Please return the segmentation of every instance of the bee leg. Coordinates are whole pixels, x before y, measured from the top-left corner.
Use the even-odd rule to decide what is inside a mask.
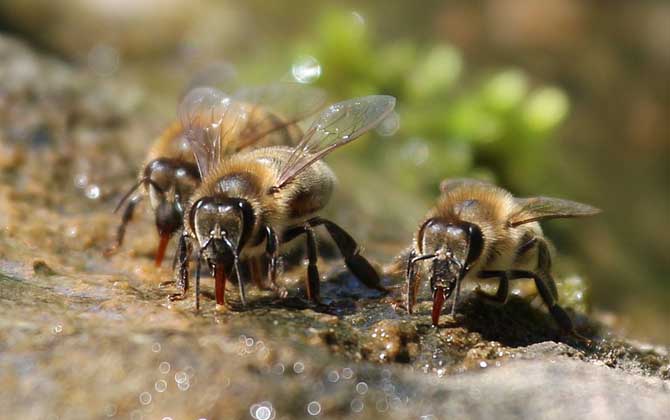
[[[128,202],[123,213],[121,222],[117,229],[116,239],[114,244],[104,251],[104,256],[109,256],[115,253],[122,245],[125,235],[126,229],[128,224],[132,219],[137,204],[141,201],[142,197],[140,196],[136,196]]]
[[[532,273],[534,272],[519,270],[513,270],[509,272],[509,279],[524,278],[533,278],[535,282],[538,292],[548,308],[550,313],[563,332],[572,335],[582,341],[590,343],[589,339],[582,336],[576,332],[573,322],[565,310],[557,303],[557,299],[553,296],[550,285],[554,281],[550,274],[546,272]]]
[[[555,300],[558,300],[558,293],[555,281],[551,275],[551,269],[552,263],[551,256],[548,243],[542,239],[537,239],[538,249],[538,268],[539,272],[544,274],[543,278],[544,277],[550,293],[551,293]]]
[[[367,259],[360,255],[360,249],[356,242],[346,231],[336,224],[328,220],[316,217],[307,222],[312,226],[324,225],[340,251],[349,270],[362,282],[368,287],[386,293],[389,291],[381,284],[381,280],[377,272],[372,266]]]
[[[279,290],[279,286],[277,284],[277,270],[278,248],[278,239],[276,234],[273,229],[268,226],[265,227],[266,237],[266,248],[265,252],[268,259],[268,269],[267,276],[270,281],[271,287],[275,290]],[[280,294],[284,294],[281,291]]]
[[[308,261],[307,292],[307,298],[315,303],[319,303],[320,299],[320,278],[317,266],[316,264],[318,256],[316,239],[315,238],[312,227],[309,222],[304,225],[291,228],[284,232],[282,237],[282,241],[289,242],[302,234],[306,234],[306,244]]]
[[[407,293],[406,298],[407,312],[411,315],[414,304],[416,304],[420,283],[417,278],[416,268],[416,264],[420,261],[427,259],[434,258],[435,254],[428,254],[417,256],[416,252],[412,250],[409,255],[406,270],[406,279]]]
[[[186,239],[186,235],[182,235],[180,238],[177,249],[177,254],[178,258],[177,265],[177,270],[175,274],[175,281],[176,285],[179,290],[179,293],[172,294],[167,297],[171,301],[182,300],[186,298],[186,294],[189,284],[189,263],[191,252],[191,248]]]
[[[455,318],[457,302],[460,294],[462,280],[458,277],[455,282],[455,291],[452,303],[452,307],[451,309],[450,316],[453,318],[451,319]]]
[[[478,277],[483,279],[488,278],[492,278],[499,277],[499,283],[497,291],[495,294],[490,294],[481,290],[479,286],[474,290],[478,296],[486,300],[504,304],[508,300],[509,294],[509,279],[505,271],[482,271],[478,273]]]
[[[308,299],[316,303],[320,303],[320,278],[317,266],[316,264],[318,256],[317,245],[313,230],[307,226],[305,230],[307,241],[308,267],[308,274],[307,293]]]
[[[415,284],[418,284],[415,277],[415,263],[414,259],[416,256],[416,252],[412,249],[408,258],[405,276],[406,280],[406,309],[408,314],[412,314],[413,305],[415,304],[416,300],[416,288]]]
[[[253,283],[258,289],[263,290],[267,290],[268,288],[264,282],[263,276],[261,272],[261,261],[260,257],[252,257],[248,259],[248,267],[249,273]]]

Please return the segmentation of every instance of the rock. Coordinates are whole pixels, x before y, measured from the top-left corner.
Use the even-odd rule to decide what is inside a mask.
[[[0,36],[0,148],[16,148],[24,157],[0,174],[0,384],[0,411],[13,417],[82,419],[107,417],[154,418],[298,418],[311,416],[403,419],[410,418],[664,418],[670,403],[670,366],[667,349],[630,342],[617,337],[595,320],[576,313],[581,332],[594,340],[592,347],[560,335],[547,312],[516,296],[503,306],[488,305],[466,293],[459,304],[457,320],[432,328],[427,303],[419,304],[413,316],[391,305],[395,297],[368,291],[339,268],[342,261],[322,261],[321,273],[329,273],[322,287],[324,305],[307,304],[294,282],[286,283],[289,296],[283,299],[268,291],[249,290],[247,307],[241,307],[233,284],[227,292],[227,310],[216,310],[210,278],[203,278],[202,312],[195,314],[192,299],[170,304],[165,297],[173,290],[158,285],[170,277],[170,270],[153,268],[149,253],[131,251],[155,246],[153,228],[146,211],[129,229],[129,240],[121,254],[107,260],[102,254],[111,239],[117,219],[110,212],[123,189],[132,183],[150,137],[147,118],[125,102],[124,87],[90,79],[63,63],[41,57],[18,42]],[[79,187],[77,175],[86,175],[85,184],[101,188],[94,200]],[[134,87],[136,98],[145,93]]]

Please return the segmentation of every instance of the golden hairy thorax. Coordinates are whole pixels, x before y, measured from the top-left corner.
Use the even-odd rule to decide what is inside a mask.
[[[166,158],[178,160],[190,163],[195,163],[195,158],[186,138],[183,135],[183,130],[179,121],[174,121],[169,125],[153,143],[149,150],[145,164],[159,158]]]
[[[289,158],[294,149],[287,147],[275,146],[245,151],[229,156],[214,167],[191,197],[189,207],[203,197],[220,195],[246,199],[251,204],[256,216],[257,225],[268,224],[279,231],[284,227],[300,223],[325,206],[331,196],[335,180],[334,174],[324,162],[318,160],[277,192],[270,192],[272,187],[277,184],[282,166]]]

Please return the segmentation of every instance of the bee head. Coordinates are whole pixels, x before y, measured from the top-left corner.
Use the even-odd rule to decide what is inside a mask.
[[[434,256],[431,259],[430,282],[434,302],[433,313],[433,323],[436,324],[444,300],[449,296],[460,281],[467,273],[482,253],[483,243],[483,234],[477,225],[463,221],[456,221],[440,218],[431,218],[426,221],[420,230],[418,240],[424,253]]]
[[[152,161],[145,168],[143,179],[147,188],[151,206],[154,211],[156,224],[160,236],[170,236],[182,227],[184,203],[197,186],[199,182],[199,176],[195,167],[191,164],[170,159],[161,158]]]
[[[249,202],[245,199],[216,196],[210,196],[199,199],[192,207],[189,216],[189,223],[204,257],[213,263],[229,260],[231,256],[238,256],[253,230],[255,216]]]

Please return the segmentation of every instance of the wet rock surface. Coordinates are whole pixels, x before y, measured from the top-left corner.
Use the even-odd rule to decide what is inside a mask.
[[[308,305],[301,295],[301,268],[286,271],[283,279],[290,293],[285,300],[268,291],[250,290],[248,307],[241,307],[233,286],[226,292],[230,309],[215,309],[211,279],[205,279],[202,311],[195,314],[192,299],[170,304],[166,298],[172,287],[160,285],[172,275],[167,267],[155,269],[152,261],[155,233],[147,212],[139,212],[122,251],[108,259],[102,257],[118,221],[110,210],[132,180],[154,133],[141,113],[143,92],[94,79],[64,64],[35,54],[19,42],[0,36],[0,206],[0,384],[0,410],[14,417],[75,419],[102,418],[256,418],[411,418],[664,418],[670,405],[670,363],[666,348],[632,343],[617,337],[591,318],[573,312],[580,332],[594,340],[590,346],[559,334],[547,313],[530,298],[514,297],[504,306],[489,305],[464,293],[455,321],[443,315],[440,327],[431,327],[428,303],[419,304],[413,316],[394,306],[400,292],[395,278],[384,279],[395,290],[388,297],[366,290],[341,269],[341,261],[324,262],[323,305]]]

